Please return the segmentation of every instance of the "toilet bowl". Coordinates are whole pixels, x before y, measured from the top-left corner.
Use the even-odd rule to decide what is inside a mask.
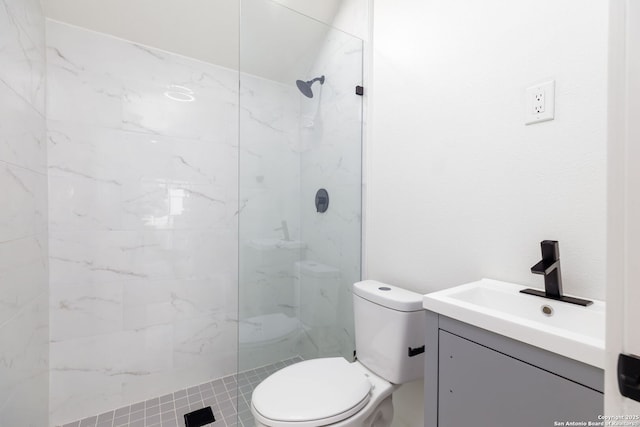
[[[275,373],[268,380],[263,381],[254,391],[251,407],[257,426],[282,427],[288,426],[305,427],[316,427],[328,425],[337,426],[382,426],[387,424],[364,423],[368,419],[379,419],[391,421],[393,410],[391,403],[391,394],[397,387],[379,377],[358,362],[350,363],[343,358],[324,358],[309,360],[297,363]]]
[[[392,393],[399,385],[422,377],[424,362],[424,328],[425,316],[422,307],[422,295],[378,282],[369,280],[354,284],[354,308],[357,361],[351,362],[339,357],[313,359],[300,362],[281,369],[267,378],[256,387],[252,396],[251,409],[257,427],[318,427],[330,425],[334,427],[389,427],[393,417]]]

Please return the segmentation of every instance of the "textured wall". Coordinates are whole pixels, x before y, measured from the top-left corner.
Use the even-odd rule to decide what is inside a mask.
[[[51,360],[51,402],[52,424],[70,421],[233,373],[236,367],[237,251],[237,72],[60,23],[48,21],[48,162],[50,198]]]
[[[0,3],[0,191],[2,195],[2,208],[0,212],[0,425],[38,427],[47,426],[48,406],[48,299],[46,133],[44,96],[45,88],[45,28],[44,17],[38,0],[5,0]]]

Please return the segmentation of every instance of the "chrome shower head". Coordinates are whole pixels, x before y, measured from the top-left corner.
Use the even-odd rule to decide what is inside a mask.
[[[301,93],[305,96],[309,98],[313,98],[313,92],[311,86],[318,80],[322,86],[325,80],[325,75],[317,77],[309,81],[296,80],[296,84]]]

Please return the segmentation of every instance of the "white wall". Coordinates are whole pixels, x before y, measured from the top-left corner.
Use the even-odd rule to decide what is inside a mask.
[[[376,0],[374,9],[372,110],[373,123],[369,147],[366,238],[367,276],[424,293],[487,277],[543,287],[543,278],[531,274],[529,268],[539,260],[541,239],[559,239],[565,292],[603,300],[605,293],[605,213],[607,1],[584,2],[579,0],[556,1],[452,0]],[[549,78],[556,81],[556,120],[529,126],[524,125],[524,88]],[[421,426],[422,407],[401,390],[396,396],[397,422]]]
[[[603,0],[586,3],[578,0],[556,2],[551,0],[519,2],[494,1],[379,1],[374,12],[373,124],[367,233],[369,276],[426,293],[486,276],[542,287],[543,277],[531,275],[529,267],[540,259],[539,242],[544,239],[560,240],[565,292],[604,299],[605,211],[605,142],[607,3]],[[529,126],[523,125],[524,88],[545,79],[556,79],[556,120]]]

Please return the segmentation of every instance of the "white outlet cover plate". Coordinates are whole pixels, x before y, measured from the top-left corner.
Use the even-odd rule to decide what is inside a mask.
[[[553,120],[555,113],[555,81],[551,80],[526,88],[525,93],[525,124],[528,125],[546,121]],[[534,95],[540,91],[544,91],[544,111],[540,113],[535,113],[534,108],[535,104]]]

